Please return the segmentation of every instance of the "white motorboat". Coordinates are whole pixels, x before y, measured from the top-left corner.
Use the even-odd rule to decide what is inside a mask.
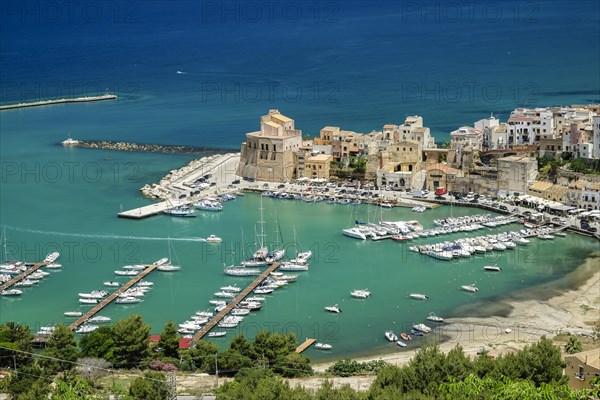
[[[220,328],[236,328],[239,324],[239,322],[219,322],[217,326]]]
[[[194,315],[194,316],[191,317],[191,321],[192,320],[197,324],[203,324],[207,323],[209,319],[206,317]]]
[[[461,289],[468,292],[474,293],[478,291],[478,288],[473,285],[475,284],[472,284],[468,285],[463,285],[462,284]]]
[[[106,323],[111,321],[111,319],[110,317],[100,316],[95,316],[91,318],[90,318],[85,322],[90,323]]]
[[[487,265],[486,267],[485,265],[482,269],[486,271],[500,272],[502,268],[496,265]]]
[[[81,298],[94,299],[101,299],[107,296],[108,294],[109,293],[103,290],[96,290],[89,293],[80,293],[77,295]]]
[[[6,289],[0,292],[1,297],[2,296],[18,296],[22,294],[23,293],[21,290],[15,289]]]
[[[260,275],[262,271],[258,269],[254,268],[242,267],[237,267],[231,266],[229,267],[225,266],[224,271],[225,274],[232,276],[256,276]]]
[[[231,315],[234,316],[242,316],[247,315],[251,312],[250,311],[249,309],[239,308],[234,308],[233,310],[232,308]]]
[[[69,312],[64,312],[64,315],[68,317],[79,317],[83,315],[83,312],[77,311],[67,311]]]
[[[301,264],[294,263],[290,262],[285,262],[279,266],[279,270],[284,271],[308,271],[309,269],[309,265],[305,263]]]
[[[214,292],[214,296],[222,298],[232,299],[235,298],[235,294],[228,292],[224,291]]]
[[[181,205],[183,206],[180,206],[165,210],[163,213],[171,216],[178,217],[196,217],[196,210],[186,205]]]
[[[352,297],[362,299],[364,299],[370,296],[371,294],[371,292],[366,289],[361,289],[357,290],[354,290],[350,293]]]
[[[208,333],[208,337],[212,337],[213,338],[226,336],[227,332],[225,331],[217,331],[215,332],[210,332]]]
[[[164,264],[162,265],[161,265],[156,268],[158,271],[167,272],[173,272],[178,271],[182,268],[179,266],[168,264]]]
[[[53,263],[60,255],[58,252],[53,252],[49,254],[48,254],[44,260],[44,263],[49,264]]]
[[[228,302],[224,300],[212,299],[208,301],[210,302],[208,303],[215,305],[215,306],[226,305],[227,303]]]
[[[142,287],[153,287],[153,282],[142,280],[137,283],[137,286]]]
[[[366,240],[366,236],[360,229],[356,228],[350,228],[346,229],[343,229],[342,232],[344,235],[349,237],[362,240]]]
[[[214,313],[209,311],[198,311],[200,312],[196,312],[195,315],[201,317],[210,318],[214,316]]]
[[[118,298],[116,301],[116,303],[123,304],[129,304],[138,303],[142,300],[140,298],[131,296],[132,297]]]
[[[269,294],[274,292],[274,289],[270,288],[256,288],[253,292],[253,293],[258,294]]]
[[[15,284],[15,286],[20,287],[29,287],[39,283],[39,280],[23,279]]]
[[[239,293],[241,290],[242,289],[236,286],[223,286],[225,287],[221,287],[220,290],[228,292]]]
[[[333,306],[328,306],[324,307],[325,310],[332,313],[340,313],[342,312],[341,308],[338,307],[337,304]]]
[[[207,211],[222,211],[223,207],[218,201],[214,201],[206,199],[201,201],[194,203],[194,207],[195,207],[200,210]]]
[[[276,250],[269,253],[267,255],[264,260],[269,264],[276,262],[280,260],[284,257],[285,253],[285,249],[279,249],[281,250]]]
[[[426,333],[430,333],[432,329],[428,326],[424,324],[415,324],[414,326],[413,324],[413,329],[420,332]]]
[[[134,264],[136,265],[127,265],[122,267],[122,269],[129,270],[142,270],[146,268],[146,265],[138,264]]]
[[[399,340],[398,336],[394,334],[392,330],[387,330],[384,335],[388,341],[393,342],[397,341]]]
[[[435,313],[431,312],[427,318],[429,320],[435,322],[440,322],[438,323],[444,322],[444,318],[437,316]]]
[[[81,334],[85,333],[89,333],[94,331],[98,329],[100,327],[97,325],[89,324],[86,324],[82,325],[75,330],[75,333]]]
[[[537,236],[539,239],[546,240],[552,240],[556,237],[550,234],[540,234]]]
[[[122,276],[133,276],[138,275],[139,271],[137,270],[116,270],[113,272],[117,275]]]
[[[428,296],[424,294],[416,293],[411,293],[409,296],[410,298],[420,300],[428,300]]]
[[[317,343],[313,346],[317,349],[324,350],[328,350],[332,349],[332,345],[325,343],[319,343],[321,342]]]
[[[62,265],[58,263],[49,263],[48,265],[47,263],[45,267],[48,269],[57,269],[62,268]]]
[[[113,287],[119,287],[122,285],[118,282],[114,281],[107,281],[103,282],[104,286]]]
[[[407,347],[407,344],[404,342],[400,340],[397,340],[396,343],[398,346],[403,347]]]
[[[179,330],[178,328],[178,333],[184,335],[190,335],[195,333],[195,331],[191,329],[181,328]]]
[[[218,243],[222,242],[222,240],[221,238],[211,234],[206,239],[205,237],[205,242],[212,243]]]
[[[169,258],[164,257],[166,258],[163,258],[153,263],[153,265],[159,266],[168,263],[169,259]]]
[[[258,302],[265,301],[266,299],[265,297],[257,296],[253,296],[245,299],[249,302]]]
[[[98,303],[98,299],[90,298],[80,298],[79,301],[79,303],[86,304],[96,304]]]

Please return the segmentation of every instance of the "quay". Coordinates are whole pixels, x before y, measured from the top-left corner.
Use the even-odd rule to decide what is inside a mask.
[[[0,292],[5,290],[22,280],[40,268],[48,264],[46,261],[44,261],[36,263],[25,271],[11,279],[10,281],[3,283],[5,284],[0,285]]]
[[[81,97],[75,98],[67,98],[51,100],[46,100],[14,104],[4,105],[0,105],[0,110],[6,110],[11,109],[32,107],[49,105],[67,103],[93,102],[95,101],[112,100],[117,99],[117,95],[105,94],[104,95],[92,96]]]
[[[313,344],[316,340],[317,339],[312,338],[308,338],[301,344],[296,348],[295,352],[297,353],[301,353]]]
[[[192,344],[201,339],[214,327],[234,308],[260,284],[265,279],[281,265],[278,261],[272,264],[253,281],[223,309],[195,334],[191,340]]]
[[[122,293],[134,285],[145,277],[157,268],[159,266],[155,264],[146,265],[146,268],[133,278],[114,292],[97,304],[91,309],[67,327],[71,330],[74,330],[78,327],[84,323],[90,318],[100,311],[118,297]]]

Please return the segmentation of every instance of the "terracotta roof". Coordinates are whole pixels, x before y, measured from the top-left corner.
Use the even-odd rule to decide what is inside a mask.
[[[454,175],[458,173],[458,170],[450,167],[446,164],[438,163],[432,165],[427,168],[427,171],[436,170],[440,170],[446,174],[449,174]]]
[[[548,190],[551,186],[552,188],[553,184],[548,182],[536,181],[534,181],[530,186],[530,190],[538,191],[542,192]]]

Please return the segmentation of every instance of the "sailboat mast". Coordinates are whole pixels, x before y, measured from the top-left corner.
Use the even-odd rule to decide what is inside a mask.
[[[260,209],[259,207],[260,213],[260,218],[259,222],[260,226],[260,236],[259,234],[260,248],[264,248],[264,236],[265,238],[264,229],[264,223],[263,210],[264,212],[263,203],[263,199],[261,194]]]

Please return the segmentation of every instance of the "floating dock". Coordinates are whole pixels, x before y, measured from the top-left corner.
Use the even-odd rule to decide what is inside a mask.
[[[27,270],[16,276],[9,281],[4,283],[5,284],[0,285],[0,291],[4,291],[25,278],[42,267],[48,264],[47,262],[43,261],[33,265],[33,266],[27,269]]]
[[[296,348],[295,352],[297,353],[301,353],[313,344],[316,340],[317,339],[312,338],[308,338],[300,345]]]
[[[97,304],[91,309],[75,321],[68,326],[69,330],[74,330],[78,327],[86,322],[90,318],[100,311],[118,297],[122,293],[134,285],[157,268],[159,265],[154,264],[150,264],[143,270],[129,281],[107,297]]]
[[[272,264],[253,281],[221,311],[201,329],[195,334],[191,340],[192,344],[201,339],[214,327],[234,308],[260,284],[263,280],[267,278],[269,274],[277,269],[281,263],[277,262]]]
[[[171,202],[164,201],[162,202],[153,204],[122,212],[118,213],[118,217],[123,218],[137,219],[141,219],[155,215],[160,214],[169,209],[173,208],[186,203],[179,204],[175,204]]]
[[[117,95],[103,94],[105,95],[92,96],[73,98],[67,98],[51,100],[47,100],[14,104],[4,105],[0,106],[0,110],[2,110],[40,106],[67,103],[93,102],[95,101],[112,100],[117,99]]]

